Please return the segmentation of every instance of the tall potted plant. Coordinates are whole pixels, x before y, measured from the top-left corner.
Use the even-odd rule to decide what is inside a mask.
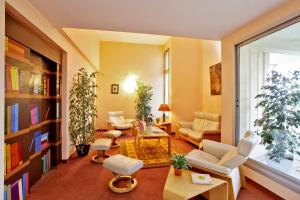
[[[137,85],[136,90],[137,98],[135,102],[136,104],[135,109],[136,107],[136,115],[137,119],[142,120],[146,122],[147,127],[151,126],[153,122],[153,114],[151,113],[152,109],[151,105],[152,95],[153,97],[152,87],[143,83],[142,81],[137,81]]]
[[[90,142],[94,139],[95,133],[94,123],[94,119],[97,115],[97,108],[95,102],[97,97],[95,88],[97,87],[95,79],[96,79],[96,72],[89,74],[85,68],[80,68],[78,72],[73,79],[73,83],[72,87],[70,91],[70,107],[69,105],[70,119],[69,130],[72,144],[75,145],[77,152],[79,156],[84,156],[88,154],[90,146]]]
[[[257,133],[261,136],[261,142],[268,151],[268,155],[269,159],[279,162],[285,157],[287,153],[300,153],[296,151],[300,145],[300,135],[299,131],[300,121],[300,88],[299,83],[300,71],[295,71],[288,75],[284,75],[276,71],[271,71],[266,80],[266,84],[261,88],[262,92],[255,97],[259,100],[256,108],[262,108],[262,116],[255,121],[255,125],[260,128]]]

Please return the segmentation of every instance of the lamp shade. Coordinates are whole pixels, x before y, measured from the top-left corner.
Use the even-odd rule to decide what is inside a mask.
[[[170,109],[168,105],[169,104],[161,104],[158,110],[161,111],[170,111]]]

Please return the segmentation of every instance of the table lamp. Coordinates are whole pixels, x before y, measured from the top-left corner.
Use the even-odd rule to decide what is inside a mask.
[[[170,109],[168,105],[169,104],[161,104],[158,110],[158,111],[162,111],[163,113],[163,122],[165,122],[165,112],[170,111]]]

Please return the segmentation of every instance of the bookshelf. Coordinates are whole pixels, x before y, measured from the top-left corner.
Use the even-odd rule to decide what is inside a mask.
[[[39,45],[26,43],[27,39],[22,39],[22,33],[16,35],[12,31],[16,26],[18,31],[24,27],[16,22],[13,18],[6,14],[6,23],[13,26],[7,29],[5,45],[5,156],[4,182],[6,195],[12,195],[13,191],[17,191],[16,187],[21,188],[25,191],[22,193],[27,199],[29,189],[33,185],[45,174],[52,168],[56,167],[61,162],[61,122],[61,104],[62,70],[61,63],[56,59],[51,58],[51,55],[47,55],[45,50],[39,50],[38,46],[45,48],[45,44]],[[37,35],[32,34],[33,41],[40,42]]]

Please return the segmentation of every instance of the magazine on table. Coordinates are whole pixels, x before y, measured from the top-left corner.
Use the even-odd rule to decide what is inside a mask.
[[[213,182],[209,174],[203,174],[192,172],[191,173],[192,181],[194,184],[198,184],[209,185],[213,184]]]

